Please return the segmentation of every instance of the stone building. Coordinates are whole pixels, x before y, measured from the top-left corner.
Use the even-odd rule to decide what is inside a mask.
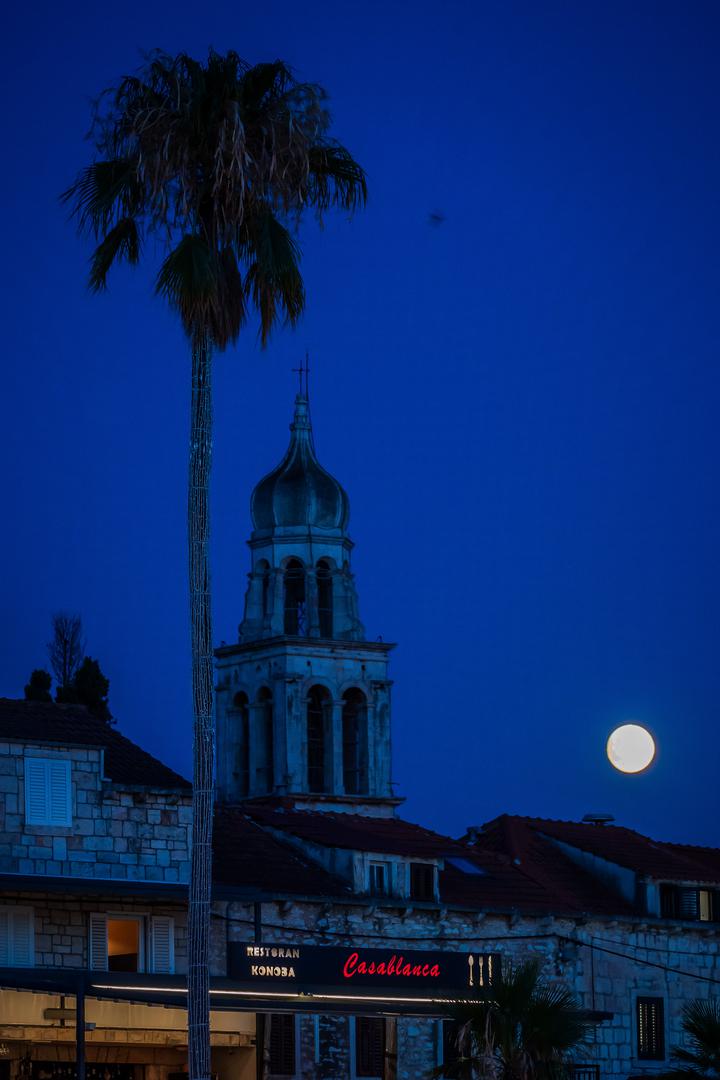
[[[250,909],[237,902],[221,912],[227,926],[227,972],[236,978],[291,1011],[270,1016],[258,1034],[268,1076],[425,1078],[447,1050],[440,1011],[432,1002],[433,980],[382,976],[346,979],[343,958],[368,956],[378,966],[402,953],[414,971],[425,955],[438,954],[447,990],[462,994],[508,965],[537,956],[546,978],[568,984],[598,1021],[583,1066],[590,1074],[623,1077],[663,1070],[670,1046],[681,1038],[680,1013],[684,1002],[713,994],[719,983],[720,852],[656,843],[615,825],[498,818],[456,842],[401,819],[391,785],[391,703],[387,664],[392,645],[368,640],[359,617],[357,594],[350,567],[349,497],[317,461],[306,399],[298,395],[287,454],[252,492],[251,566],[238,643],[217,649],[218,796],[224,825],[217,838],[216,865],[227,874],[225,839],[251,823],[304,861],[304,876],[323,873],[313,893],[292,899],[284,889]],[[302,970],[288,976],[289,963],[250,963],[255,946],[300,949]],[[262,888],[262,877],[236,847],[230,879]]]
[[[536,957],[547,980],[571,987],[595,1022],[593,1038],[576,1064],[578,1080],[653,1075],[667,1068],[669,1048],[681,1039],[680,1014],[684,1002],[717,994],[720,911],[720,851],[653,841],[613,824],[499,817],[454,840],[403,819],[391,785],[391,701],[388,660],[392,645],[365,636],[350,564],[349,499],[341,486],[317,461],[306,398],[298,396],[287,455],[252,493],[251,569],[238,643],[217,649],[217,781],[212,948],[213,1070],[221,1079],[259,1077],[265,1080],[422,1080],[449,1052],[447,1001],[493,983],[509,965]],[[66,707],[3,702],[0,709],[0,982],[0,1073],[0,1080],[61,1080],[73,1055],[75,994],[84,997],[91,1080],[171,1080],[184,1071],[184,940],[190,795],[187,783],[105,725]]]
[[[0,1078],[21,1077],[25,1080],[58,1080],[70,1076],[75,1058],[76,996],[85,997],[87,1077],[98,1080],[153,1080],[184,1071],[187,1058],[184,1010],[157,1007],[101,987],[119,978],[149,984],[162,976],[180,984],[186,969],[187,888],[192,794],[187,781],[80,707],[0,700],[0,987]],[[213,1038],[220,1074],[223,1056],[249,1046],[255,1033],[251,1019],[215,1016]]]

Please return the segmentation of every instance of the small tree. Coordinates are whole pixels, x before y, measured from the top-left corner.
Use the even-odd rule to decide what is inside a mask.
[[[687,1037],[685,1046],[673,1046],[671,1053],[671,1060],[673,1067],[663,1075],[662,1080],[714,1080],[720,1076],[720,999],[694,1000],[684,1007],[682,1025]]]
[[[113,718],[109,706],[108,699],[110,682],[101,671],[98,661],[86,656],[83,660],[74,678],[73,687],[76,702],[86,707],[91,714],[108,723],[113,723]]]
[[[50,673],[43,669],[35,669],[31,674],[28,684],[25,685],[24,690],[25,700],[39,702],[52,702],[52,696],[50,691],[52,682],[52,677]]]
[[[539,964],[534,960],[513,969],[501,978],[477,1001],[459,1003],[450,1013],[458,1027],[452,1058],[433,1074],[463,1080],[555,1080],[567,1074],[572,1055],[584,1044],[591,1023],[568,988],[545,983],[541,978]]]
[[[72,684],[83,657],[85,645],[82,634],[82,622],[79,615],[60,612],[52,616],[53,636],[47,647],[51,666],[58,688],[57,701],[66,700],[61,695],[63,691],[67,692]]]

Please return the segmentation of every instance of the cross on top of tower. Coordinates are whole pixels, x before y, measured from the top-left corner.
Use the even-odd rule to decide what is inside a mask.
[[[309,355],[307,351],[303,362],[301,359],[300,367],[292,369],[293,373],[298,374],[299,382],[299,394],[309,399]],[[303,388],[303,376],[304,378],[304,391]]]

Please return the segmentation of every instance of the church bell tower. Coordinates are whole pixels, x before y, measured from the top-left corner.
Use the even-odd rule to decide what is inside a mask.
[[[217,785],[219,802],[236,803],[246,799],[283,797],[299,807],[390,816],[400,800],[393,797],[391,785],[390,692],[387,669],[390,644],[366,641],[349,561],[353,545],[348,535],[349,501],[344,489],[317,461],[306,394],[297,394],[290,443],[282,462],[258,483],[251,496],[253,531],[250,538],[251,565],[238,643],[217,649]]]

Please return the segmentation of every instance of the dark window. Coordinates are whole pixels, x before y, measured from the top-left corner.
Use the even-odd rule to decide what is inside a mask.
[[[356,1054],[356,1065],[355,1072],[357,1077],[365,1077],[382,1078],[384,1074],[385,1044],[385,1023],[383,1019],[368,1016],[355,1018]]]
[[[570,1066],[570,1074],[571,1080],[599,1080],[600,1074],[600,1069],[598,1064],[592,1063],[579,1063],[573,1062]]]
[[[637,1010],[637,1053],[638,1059],[649,1060],[664,1060],[665,1056],[664,1037],[664,1002],[662,998],[654,997],[639,997],[636,1004]]]
[[[236,753],[234,775],[237,779],[240,795],[247,795],[249,791],[249,704],[247,694],[239,692],[234,696],[233,705],[236,715],[233,719],[236,725]]]
[[[285,594],[284,607],[284,631],[287,636],[302,636],[306,635],[305,592],[305,572],[302,563],[296,559],[292,559],[287,564],[284,577]]]
[[[367,772],[365,767],[367,734],[367,705],[365,695],[358,689],[353,688],[345,692],[343,696],[342,725],[343,729],[343,786],[345,794],[362,794],[367,792]]]
[[[328,790],[326,771],[326,727],[329,721],[331,705],[330,694],[326,688],[319,686],[313,686],[308,694],[307,709],[307,742],[308,788],[309,792],[320,793]]]
[[[273,766],[274,744],[274,734],[273,703],[272,692],[267,688],[261,688],[257,695],[258,709],[258,722],[257,773],[258,791],[269,792],[273,790],[274,784],[274,770]]]
[[[390,864],[383,862],[372,863],[372,861],[369,865],[369,891],[371,895],[378,896],[385,896],[389,895],[390,889]]]
[[[317,565],[316,577],[317,583],[319,626],[320,638],[332,638],[333,634],[333,584],[331,568],[326,561],[322,560]]]
[[[410,863],[410,895],[411,899],[422,900],[435,900],[435,866],[423,863]]]
[[[296,1056],[295,1045],[295,1018],[293,1014],[272,1014],[267,1017],[270,1026],[269,1045],[269,1071],[272,1076],[294,1076],[296,1069],[295,1060]]]

